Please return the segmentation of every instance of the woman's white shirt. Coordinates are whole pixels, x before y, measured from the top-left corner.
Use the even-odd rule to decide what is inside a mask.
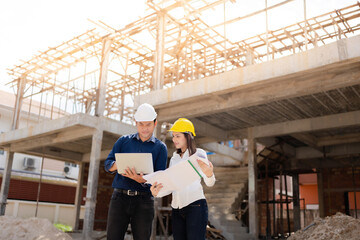
[[[205,199],[203,189],[201,183],[201,178],[195,182],[189,185],[181,191],[174,191],[172,194],[172,201],[171,206],[176,209],[180,207],[180,209],[188,205],[193,202],[201,199]],[[170,167],[180,162],[189,160],[189,153],[187,149],[182,157],[177,153],[175,151],[170,161],[169,167]],[[202,176],[206,185],[210,187],[215,184],[215,177],[214,173],[209,179],[202,171],[200,173]],[[200,156],[207,159],[207,156],[205,151],[197,147],[195,155]]]

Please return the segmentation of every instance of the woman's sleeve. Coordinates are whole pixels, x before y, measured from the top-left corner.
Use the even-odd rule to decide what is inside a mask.
[[[210,177],[208,178],[205,174],[203,178],[205,183],[208,187],[210,187],[214,186],[216,180],[215,178],[215,174],[213,173],[214,174]]]
[[[207,177],[202,171],[202,175],[205,183],[208,187],[210,187],[214,186],[215,182],[216,181],[214,171],[213,174],[211,177]],[[203,149],[199,149],[200,156],[204,158],[209,161],[207,157],[207,155],[205,151]]]

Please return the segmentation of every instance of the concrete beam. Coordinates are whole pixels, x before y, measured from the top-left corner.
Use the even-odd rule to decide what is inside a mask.
[[[148,102],[153,105],[158,111],[158,119],[162,121],[170,121],[182,116],[190,118],[233,109],[257,105],[286,98],[301,96],[322,91],[326,91],[342,87],[358,84],[358,80],[360,75],[359,66],[360,53],[359,46],[360,36],[357,36],[343,40],[304,52],[285,57],[268,62],[248,66],[224,73],[177,85],[171,88],[154,91],[137,97],[135,101],[139,103],[144,102]],[[338,48],[346,49],[347,56],[339,56]],[[214,93],[225,100],[220,102],[214,97]],[[343,70],[351,67],[351,71],[345,71]]]
[[[340,128],[360,125],[360,111],[352,111],[354,112],[349,112],[319,117],[314,118],[297,120],[265,125],[261,126],[253,127],[254,135],[257,138],[262,137],[266,137],[286,135],[298,133],[308,132],[321,130],[325,130],[335,128]]]
[[[351,143],[360,142],[360,133],[350,133],[352,134],[339,135],[335,136],[325,137],[318,138],[317,143],[318,146],[325,146],[342,144]]]
[[[271,149],[276,151],[280,153],[284,153],[287,156],[291,158],[295,157],[296,155],[296,148],[295,148],[284,142],[277,144],[279,140],[273,137],[268,137],[264,138],[261,138],[257,139],[257,142],[267,147],[271,147]]]
[[[106,117],[100,117],[100,122],[99,127],[100,125],[104,132],[107,132],[121,136],[124,135],[131,134],[135,132],[137,132],[137,128],[135,126],[121,122],[116,120],[110,119]]]
[[[226,95],[227,100],[220,102],[212,96],[204,95],[180,101],[175,105],[156,106],[158,114],[158,119],[162,121],[171,121],[179,117],[185,117],[190,118],[208,115],[231,110],[264,104],[275,101],[279,101],[283,99],[291,98],[308,95],[354,85],[359,84],[360,72],[358,64],[353,64],[352,68],[337,72],[326,69],[318,69],[308,73],[300,72],[291,76],[282,77],[274,79],[267,79],[258,83],[253,83],[246,85],[239,89],[235,89],[230,93],[219,93],[219,95]],[[220,82],[225,81],[221,79]],[[323,73],[328,71],[328,73]]]
[[[349,143],[351,144],[336,145],[327,147],[326,150],[326,156],[329,157],[347,156],[360,154],[360,143]],[[309,147],[298,147],[300,148],[296,148],[296,159],[306,159],[323,158],[323,153],[313,148]]]
[[[47,120],[43,122],[31,127],[14,130],[0,134],[0,146],[5,146],[13,142],[19,141],[31,137],[42,135],[48,135],[60,132],[66,129],[71,127],[78,126],[96,129],[101,126],[105,132],[108,132],[119,135],[123,135],[132,133],[136,131],[136,129],[134,126],[104,117],[97,117],[86,114],[80,113],[52,120]]]
[[[338,157],[334,158],[335,157],[329,157],[325,159],[324,158],[298,159],[292,159],[288,161],[285,161],[283,166],[283,170],[291,171],[292,170],[311,170],[315,169],[332,168],[356,167],[360,167],[360,158],[344,156],[343,158]]]
[[[6,144],[24,139],[35,136],[45,134],[49,134],[58,132],[61,130],[72,127],[78,125],[95,128],[97,123],[97,118],[83,113],[80,113],[72,115],[52,120],[46,120],[34,126],[29,127],[15,130],[7,132],[0,134],[0,146]]]
[[[236,139],[247,138],[247,129],[235,129],[237,130],[233,130],[227,131],[227,133],[228,139],[226,140],[232,140]]]
[[[67,129],[64,131],[47,136],[34,138],[31,138],[28,140],[12,143],[10,146],[10,150],[14,152],[19,152],[26,151],[31,149],[54,145],[61,143],[77,140],[82,138],[91,136],[93,134],[94,130],[95,129],[84,127],[81,127],[77,128],[73,128]]]
[[[76,152],[61,149],[47,146],[49,147],[34,149],[22,152],[23,153],[37,156],[41,157],[44,156],[44,157],[62,161],[72,162],[77,163],[81,161],[82,160],[82,156],[83,154]]]
[[[315,148],[319,147],[317,145],[317,141],[316,137],[312,136],[311,134],[303,133],[293,133],[295,134],[291,134],[291,136],[300,141],[311,147]]]

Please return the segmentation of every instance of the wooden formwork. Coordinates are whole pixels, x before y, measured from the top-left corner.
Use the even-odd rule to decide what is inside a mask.
[[[132,105],[126,104],[126,99],[159,88],[170,87],[184,82],[198,79],[252,64],[258,63],[314,48],[359,32],[360,7],[359,3],[299,22],[279,29],[269,30],[252,37],[238,41],[231,41],[225,30],[227,26],[287,4],[293,1],[287,0],[249,14],[231,19],[219,19],[218,23],[210,25],[201,15],[207,11],[220,10],[235,3],[235,1],[183,0],[157,0],[147,2],[149,14],[127,25],[121,29],[115,29],[102,22],[95,22],[97,28],[92,29],[69,40],[39,53],[29,60],[25,61],[9,70],[13,80],[7,84],[16,88],[21,79],[25,79],[24,98],[35,99],[43,103],[37,115],[52,118],[79,112],[94,113],[99,86],[100,70],[104,40],[111,40],[111,51],[107,70],[105,115],[115,119],[131,122],[133,111]],[[159,34],[164,41],[159,50]],[[154,75],[156,71],[160,71],[160,79]],[[160,28],[159,23],[162,18],[165,24]],[[31,99],[27,111],[32,111]],[[53,114],[54,110],[62,114]],[[225,28],[222,33],[218,28]],[[185,14],[178,14],[181,10]],[[160,85],[155,83],[160,80]]]

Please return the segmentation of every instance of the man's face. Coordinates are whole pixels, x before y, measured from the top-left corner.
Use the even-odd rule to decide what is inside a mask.
[[[143,141],[145,141],[149,139],[152,135],[155,128],[157,122],[151,121],[145,121],[143,122],[136,122],[136,124],[140,139]]]

